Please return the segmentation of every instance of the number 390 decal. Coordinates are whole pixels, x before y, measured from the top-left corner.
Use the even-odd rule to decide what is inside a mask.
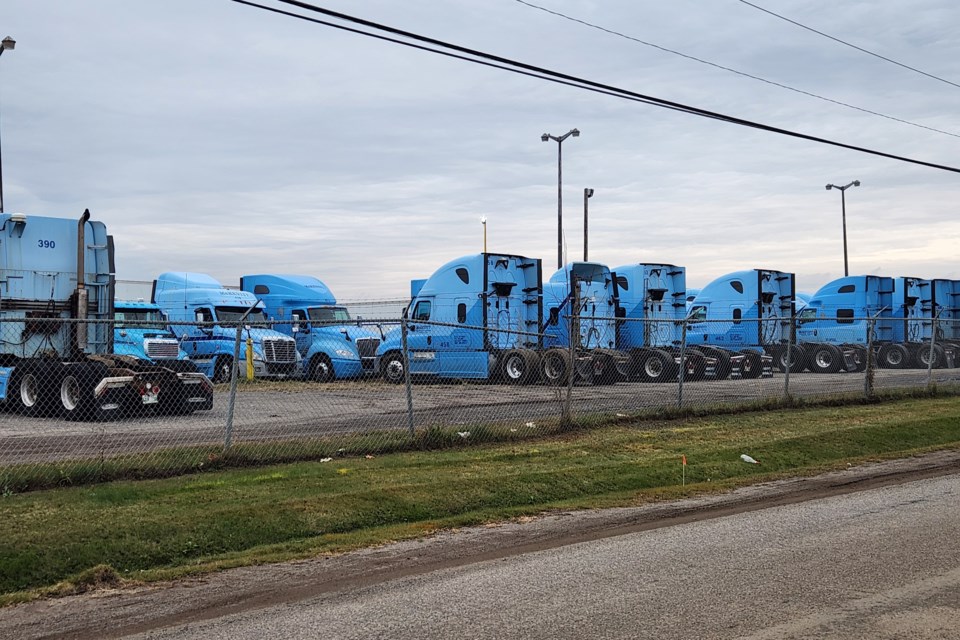
[[[55,248],[55,241],[51,240],[39,239],[38,242],[38,248],[53,249]]]

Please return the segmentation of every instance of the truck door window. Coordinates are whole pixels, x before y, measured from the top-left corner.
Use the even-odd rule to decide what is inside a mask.
[[[734,324],[740,324],[742,316],[742,309],[738,308],[734,308],[732,315]]]
[[[694,322],[698,322],[705,321],[707,316],[706,307],[702,305],[697,305],[692,308],[689,314],[689,319]]]
[[[213,322],[214,318],[211,310],[206,308],[198,309],[197,314],[201,322]]]
[[[426,300],[420,300],[417,304],[414,310],[413,317],[412,319],[416,321],[429,321],[431,310],[431,302]]]
[[[837,309],[837,324],[852,324],[854,316],[854,309]]]
[[[465,303],[459,303],[457,307],[457,316],[458,322],[462,324],[466,322],[467,314],[467,307]]]

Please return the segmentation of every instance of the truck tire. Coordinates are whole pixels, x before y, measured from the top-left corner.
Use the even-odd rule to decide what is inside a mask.
[[[930,352],[930,345],[922,345],[914,352],[915,364],[917,368],[928,369],[931,361]],[[932,362],[933,368],[943,368],[946,363],[945,353],[943,347],[935,344],[933,347],[933,353]]]
[[[685,350],[685,356],[686,362],[683,366],[683,370],[686,374],[684,381],[701,381],[705,379],[707,363],[705,354],[698,350],[689,348]]]
[[[741,366],[741,375],[743,379],[755,379],[761,377],[763,368],[760,355],[752,351],[744,351],[740,353],[745,356],[744,360]]]
[[[907,367],[910,361],[910,355],[908,350],[903,344],[885,344],[880,349],[878,355],[879,365],[884,368],[895,369],[902,369]]]
[[[866,370],[867,364],[867,349],[864,347],[854,347],[853,350],[854,367],[853,371],[858,373]]]
[[[561,349],[549,349],[544,354],[541,363],[541,369],[544,381],[551,386],[560,386],[567,383],[568,371],[568,352]]]
[[[604,386],[615,384],[620,377],[615,360],[610,354],[604,353],[599,353],[593,355],[593,385]]]
[[[215,358],[214,362],[212,382],[216,384],[226,383],[230,382],[232,376],[233,362],[233,357],[225,355],[220,355]]]
[[[698,347],[698,349],[707,356],[715,358],[717,362],[715,366],[715,380],[724,380],[728,378],[732,372],[731,355],[726,351],[721,349]]]
[[[331,360],[326,354],[317,354],[311,359],[309,367],[309,374],[310,380],[317,382],[324,383],[334,380],[335,375]]]
[[[788,353],[786,346],[777,348],[773,353],[774,361],[775,365],[779,371],[785,372],[789,364],[790,373],[799,373],[803,371],[805,367],[805,356],[803,348],[797,345],[791,345]]]
[[[830,344],[823,344],[814,346],[809,352],[807,367],[814,373],[836,373],[842,368],[843,362],[843,356],[839,349],[835,346]]]
[[[13,411],[27,417],[38,417],[52,415],[56,406],[54,402],[54,387],[57,380],[50,380],[51,376],[56,377],[53,371],[54,367],[42,362],[35,361],[19,363],[16,367],[10,382],[8,395]]]
[[[509,384],[518,385],[525,385],[535,381],[539,373],[539,360],[534,352],[526,349],[515,349],[507,352],[501,360],[499,373],[501,378]]]
[[[394,384],[401,384],[405,382],[404,363],[404,358],[400,352],[390,352],[381,360],[381,369],[383,377],[385,381]]]
[[[666,382],[671,380],[676,377],[676,365],[673,357],[670,353],[660,350],[652,350],[645,352],[638,353],[638,366],[636,371],[640,381],[647,383]]]
[[[60,377],[59,394],[61,415],[64,419],[72,421],[103,421],[106,417],[106,413],[101,407],[101,400],[94,396],[95,389],[101,380],[109,374],[108,369],[100,363],[72,363],[64,366]]]

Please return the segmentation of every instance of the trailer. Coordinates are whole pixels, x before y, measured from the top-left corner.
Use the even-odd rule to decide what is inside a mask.
[[[686,344],[718,359],[718,377],[723,378],[732,375],[749,379],[772,376],[772,366],[775,360],[782,369],[787,365],[787,344],[792,342],[792,321],[795,305],[794,274],[765,268],[734,272],[721,276],[702,288],[689,307]]]
[[[444,264],[428,278],[411,282],[411,302],[404,311],[408,359],[404,357],[402,332],[387,334],[377,350],[375,369],[389,383],[402,383],[408,373],[414,380],[430,377],[451,379],[502,380],[512,384],[528,384],[538,381],[543,340],[539,334],[543,284],[541,260],[516,255],[482,253],[461,257]]]
[[[183,413],[212,407],[212,388],[208,379],[199,372],[180,372],[137,356],[114,353],[114,244],[103,223],[90,220],[89,209],[78,220],[0,213],[0,366],[0,398],[7,409],[28,416],[59,417],[68,420],[101,420],[122,415],[141,415],[147,412]]]
[[[308,379],[324,383],[336,379],[357,378],[374,372],[376,352],[384,336],[383,330],[373,331],[352,320],[346,307],[338,305],[334,294],[321,280],[309,275],[275,274],[255,274],[241,276],[240,289],[251,293],[261,300],[275,330],[294,338],[303,363],[304,373]]]
[[[229,382],[234,368],[243,373],[249,352],[254,378],[281,379],[300,377],[302,359],[293,338],[271,329],[263,303],[250,292],[226,288],[207,274],[186,272],[167,272],[160,275],[153,283],[152,299],[164,312],[174,333],[193,363],[216,383]],[[239,361],[233,361],[238,324],[241,328]]]
[[[960,280],[941,279],[925,280],[926,287],[920,290],[927,295],[920,296],[921,311],[924,317],[930,319],[930,323],[925,323],[923,338],[928,341],[934,336],[934,351],[938,344],[943,351],[943,356],[936,356],[934,362],[946,367],[960,366]]]

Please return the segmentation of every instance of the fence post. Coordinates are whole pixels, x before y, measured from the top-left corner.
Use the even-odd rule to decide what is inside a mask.
[[[680,348],[680,364],[678,376],[677,409],[682,408],[683,400],[683,387],[687,369],[685,360],[687,329],[687,318],[682,319],[682,336]]]
[[[864,391],[866,398],[870,399],[873,395],[874,372],[873,359],[873,340],[876,317],[871,317],[868,322],[867,337],[866,361],[864,385]]]
[[[786,403],[790,403],[790,395],[789,388],[790,374],[792,366],[793,327],[795,326],[795,318],[791,315],[790,320],[790,324],[787,331],[787,344],[785,356],[784,383],[784,400]]]
[[[940,310],[938,310],[932,321],[932,332],[929,352],[927,378],[927,386],[929,390],[932,385],[932,371],[934,362],[936,337],[937,333]]]
[[[237,376],[240,346],[243,326],[242,321],[237,323],[230,382],[230,390],[229,394],[224,446],[224,454],[231,448],[233,424],[237,383]]]
[[[407,318],[404,316],[401,320],[401,336],[405,387],[406,393],[408,423],[408,427],[411,439],[415,437],[414,420],[412,398],[412,389],[410,369],[410,361],[408,345],[408,335]]]
[[[572,398],[574,378],[576,374],[576,353],[580,335],[579,324],[579,289],[576,276],[571,273],[571,308],[569,328],[569,362],[567,376],[567,394],[565,399],[562,422],[568,426],[573,424],[572,409]]]

